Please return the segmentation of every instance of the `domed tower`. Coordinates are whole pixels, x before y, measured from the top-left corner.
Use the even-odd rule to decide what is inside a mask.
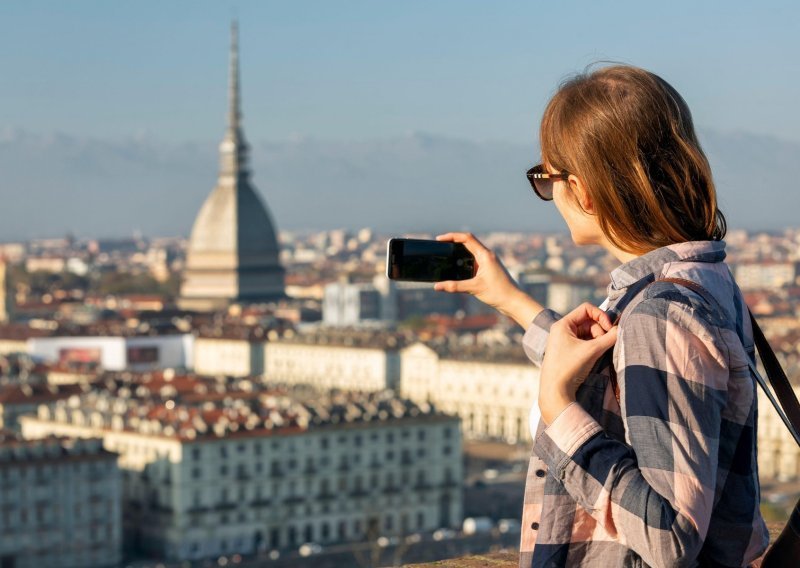
[[[220,172],[216,186],[200,209],[192,229],[178,304],[182,309],[204,311],[223,309],[232,303],[253,303],[270,301],[284,297],[284,270],[279,261],[279,247],[273,222],[266,206],[251,184],[248,163],[248,146],[244,138],[241,126],[238,57],[238,29],[234,21],[231,34],[228,126],[220,148]]]

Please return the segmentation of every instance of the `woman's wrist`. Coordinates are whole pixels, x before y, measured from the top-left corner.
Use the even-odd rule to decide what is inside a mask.
[[[502,313],[512,319],[525,329],[526,329],[540,312],[544,310],[542,306],[519,288],[515,288],[515,290],[505,304],[499,308]]]
[[[541,413],[542,420],[549,426],[569,405],[576,401],[575,396],[571,396],[565,392],[555,392],[551,393],[544,393],[540,394],[538,402]]]

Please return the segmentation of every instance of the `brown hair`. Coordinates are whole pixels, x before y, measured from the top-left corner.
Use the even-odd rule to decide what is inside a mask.
[[[689,108],[677,91],[657,75],[636,67],[616,65],[580,74],[564,82],[548,104],[541,123],[540,139],[543,160],[552,168],[574,174],[583,180],[592,198],[600,228],[612,244],[628,252],[641,254],[666,245],[693,240],[722,240],[726,232],[725,217],[717,206],[716,193],[709,164],[698,142]]]

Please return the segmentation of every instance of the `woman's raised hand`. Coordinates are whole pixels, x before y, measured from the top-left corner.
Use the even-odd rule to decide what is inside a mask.
[[[526,329],[535,317],[543,308],[518,287],[495,254],[470,233],[452,232],[435,237],[440,241],[462,243],[475,258],[475,273],[473,278],[466,280],[437,282],[433,289],[449,292],[469,293],[481,301],[513,319]]]

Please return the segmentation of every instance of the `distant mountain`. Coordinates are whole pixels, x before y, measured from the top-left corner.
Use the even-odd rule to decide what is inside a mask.
[[[392,138],[362,141],[301,139],[252,143],[251,153],[255,184],[265,198],[279,228],[355,228],[367,226],[386,232],[459,229],[484,230],[559,230],[565,228],[556,211],[533,196],[524,177],[525,170],[537,160],[537,147],[503,142],[476,142],[420,133]],[[138,229],[147,234],[188,234],[197,211],[215,183],[218,160],[216,142],[169,145],[150,138],[107,140],[36,134],[22,130],[0,129],[0,241],[72,233],[81,236],[124,236]],[[800,179],[800,143],[744,133],[702,132],[704,147],[714,168],[722,206],[733,228],[770,229],[799,225],[800,197],[795,180]]]

